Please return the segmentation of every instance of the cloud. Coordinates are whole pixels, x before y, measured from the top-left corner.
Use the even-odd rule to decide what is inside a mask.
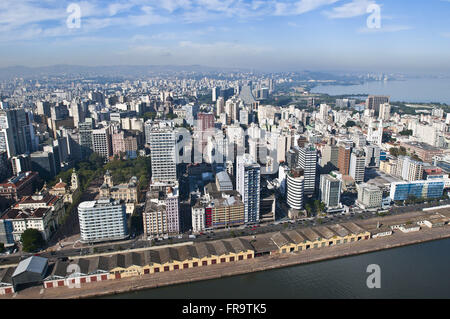
[[[325,11],[324,14],[330,18],[334,19],[343,18],[350,18],[360,16],[367,14],[367,8],[371,5],[376,4],[376,1],[366,0],[354,0],[350,2],[334,8],[330,11]]]
[[[291,2],[275,2],[275,15],[283,16],[286,15],[300,15],[317,9],[324,6],[334,4],[340,0],[301,0],[293,3]]]

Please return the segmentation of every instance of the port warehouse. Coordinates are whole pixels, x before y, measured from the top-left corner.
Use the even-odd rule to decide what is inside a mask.
[[[307,250],[337,245],[348,245],[354,242],[379,237],[381,229],[370,232],[353,222],[279,232],[274,234],[264,234],[255,238],[237,238],[156,249],[156,248],[138,252],[117,253],[112,255],[83,258],[75,258],[65,261],[59,261],[49,265],[47,274],[43,280],[43,287],[48,288],[53,288],[65,286],[72,287],[76,284],[84,284],[92,282],[117,279],[151,274],[170,271],[182,271],[182,269],[201,267],[217,264],[235,262],[259,257],[265,255],[283,254],[294,252],[300,253]],[[0,269],[0,294],[10,293],[14,292],[13,285],[3,278],[11,277],[14,267]],[[425,219],[430,222],[424,224],[424,218],[419,218],[414,224],[419,223],[428,227],[440,227],[448,224],[449,219],[441,215],[433,215]],[[400,225],[390,225],[389,229],[401,229]],[[393,232],[389,231],[386,236]]]

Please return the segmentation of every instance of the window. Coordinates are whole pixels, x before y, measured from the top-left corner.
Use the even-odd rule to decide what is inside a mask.
[[[183,265],[183,269],[185,269],[189,268],[189,264],[188,263],[184,263]]]
[[[247,256],[247,259],[251,259],[252,257],[251,253],[250,255],[249,253]]]
[[[243,255],[241,255],[237,258],[240,260],[243,260]]]
[[[196,263],[195,261],[193,264],[193,267],[197,267],[198,265],[197,261]]]
[[[159,267],[155,267],[157,268],[154,268],[154,272],[157,273],[160,271]]]
[[[220,261],[222,263],[226,262],[226,258],[221,258]]]
[[[164,266],[164,271],[169,271],[170,270],[169,266]]]
[[[202,266],[207,266],[208,265],[207,261],[202,261]]]
[[[234,262],[235,261],[235,257],[230,257],[230,262]]]

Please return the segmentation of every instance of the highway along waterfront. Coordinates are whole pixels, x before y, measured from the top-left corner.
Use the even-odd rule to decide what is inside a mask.
[[[448,270],[450,266],[450,239],[435,241],[359,255],[296,266],[236,276],[144,290],[102,297],[106,298],[254,298],[278,298],[282,299],[291,298],[450,298],[450,274]],[[366,271],[369,264],[376,264],[380,266],[381,272],[381,288],[368,289],[366,282],[371,274]]]

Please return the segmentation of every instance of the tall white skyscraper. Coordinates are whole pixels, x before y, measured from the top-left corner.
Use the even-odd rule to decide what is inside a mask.
[[[298,162],[297,167],[304,169],[304,181],[305,179],[304,191],[305,195],[313,195],[315,192],[316,179],[317,165],[317,151],[314,145],[310,144],[305,147],[298,149]]]
[[[302,210],[304,203],[304,188],[305,180],[303,174],[304,174],[303,170],[298,168],[294,169],[287,173],[287,203],[291,209]]]
[[[172,122],[161,122],[153,124],[149,132],[149,140],[151,155],[152,177],[152,183],[172,183],[177,181],[176,160],[176,135],[173,128]]]
[[[249,154],[245,154],[237,157],[236,184],[237,191],[241,194],[245,208],[245,223],[258,222],[260,218],[260,165],[255,162]]]

